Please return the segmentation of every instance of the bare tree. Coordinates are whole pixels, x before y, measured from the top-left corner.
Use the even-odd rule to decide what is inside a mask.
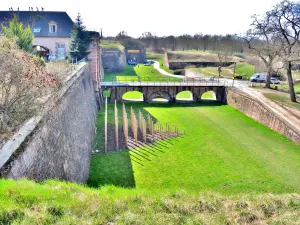
[[[294,2],[287,0],[285,0],[280,3],[274,7],[275,8],[267,13],[270,18],[273,31],[274,30],[277,40],[280,44],[280,59],[284,62],[288,80],[289,86],[290,98],[292,102],[296,102],[296,97],[294,89],[293,79],[292,74],[292,66],[293,62],[300,60],[300,54],[298,50],[299,48],[300,24],[300,2]]]
[[[270,89],[271,80],[271,76],[273,69],[273,65],[275,60],[279,53],[279,49],[274,36],[274,31],[271,25],[270,15],[267,12],[266,16],[261,19],[256,15],[253,16],[252,29],[247,30],[247,37],[243,37],[242,39],[245,40],[252,54],[260,58],[264,63],[267,69],[267,74],[266,87]]]

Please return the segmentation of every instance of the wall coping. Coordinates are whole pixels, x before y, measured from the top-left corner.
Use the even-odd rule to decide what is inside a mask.
[[[0,170],[2,167],[11,157],[21,145],[28,136],[33,132],[49,110],[44,110],[37,115],[32,117],[24,122],[20,129],[13,136],[13,137],[8,140],[0,150]],[[79,78],[84,74],[80,72],[88,65],[84,62],[79,64],[74,68],[73,66],[72,69],[76,69],[71,73],[73,74],[70,75],[65,79],[63,88],[56,94],[49,96],[48,96],[44,99],[44,103],[46,104],[51,101],[57,102],[70,88]]]

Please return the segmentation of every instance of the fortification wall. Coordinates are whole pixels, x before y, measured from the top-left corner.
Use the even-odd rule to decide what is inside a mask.
[[[124,67],[126,64],[126,57],[125,50],[113,51],[102,49],[102,60],[103,64],[104,72],[120,72],[124,71]]]
[[[2,167],[3,162],[0,162],[1,171],[1,176],[15,179],[25,177],[36,180],[53,179],[59,179],[83,183],[87,181],[89,173],[92,146],[92,142],[94,135],[97,112],[97,105],[93,87],[92,79],[89,67],[86,63],[83,63],[67,82],[57,96],[54,108],[45,112],[41,116],[33,118],[26,123],[14,137],[5,144],[0,152],[1,157],[1,161],[11,153],[10,157]]]
[[[292,124],[290,124],[283,120],[268,108],[268,106],[261,103],[252,98],[251,97],[236,90],[228,89],[227,92],[227,104],[236,109],[242,112],[253,119],[279,133],[290,139],[296,143],[300,145],[300,132],[294,128]]]

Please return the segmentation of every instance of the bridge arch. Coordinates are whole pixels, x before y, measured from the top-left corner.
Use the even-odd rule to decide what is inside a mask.
[[[151,102],[172,102],[173,100],[172,95],[165,91],[157,91],[152,93],[151,93],[148,98],[148,101]],[[165,101],[162,100],[165,99]]]
[[[123,101],[134,102],[142,102],[144,101],[144,97],[142,92],[133,90],[134,91],[128,91],[124,93],[123,92],[122,99]]]
[[[200,99],[201,97],[201,101],[216,101],[217,99],[217,94],[212,90],[208,90],[210,91],[207,91],[201,94]]]
[[[183,90],[185,91],[182,91],[178,93],[177,94],[175,98],[176,98],[176,102],[194,102],[194,100],[195,102],[194,95],[191,91],[187,90]]]

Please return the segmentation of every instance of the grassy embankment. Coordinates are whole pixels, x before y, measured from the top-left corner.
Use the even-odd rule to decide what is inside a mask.
[[[291,102],[290,98],[288,97],[290,96],[285,96],[280,94],[282,93],[275,94],[277,93],[264,93],[264,96],[271,100],[276,101],[277,101],[283,104],[300,110],[300,98],[297,98],[297,101],[299,102]]]
[[[254,66],[251,65],[246,63],[237,63],[236,68],[236,75],[241,76],[245,75],[245,77],[249,78],[254,74],[255,70]],[[196,71],[204,75],[217,77],[218,75],[218,67],[208,67],[204,68],[188,68],[191,70]],[[222,70],[221,76],[228,77],[233,77],[234,74],[233,65],[231,65],[227,67],[223,67]]]
[[[123,50],[125,47],[121,44],[120,43],[115,41],[116,42],[112,41],[101,41],[100,45],[101,47],[102,48],[108,50]]]
[[[292,224],[297,222],[300,215],[300,195],[291,193],[299,193],[300,187],[299,167],[300,155],[300,148],[289,140],[226,105],[214,104],[193,104],[189,106],[169,104],[163,105],[134,103],[136,104],[126,104],[127,110],[132,106],[137,113],[139,109],[144,115],[151,114],[155,121],[177,125],[182,132],[186,128],[186,135],[176,138],[158,142],[151,146],[142,147],[133,151],[124,151],[93,156],[88,184],[93,188],[56,181],[48,181],[39,184],[27,181],[18,181],[0,180],[0,224],[149,224],[254,224]],[[100,111],[97,123],[98,129],[94,144],[95,149],[103,148],[103,111]],[[113,124],[113,104],[109,104],[109,123]],[[122,104],[117,104],[120,112]]]

